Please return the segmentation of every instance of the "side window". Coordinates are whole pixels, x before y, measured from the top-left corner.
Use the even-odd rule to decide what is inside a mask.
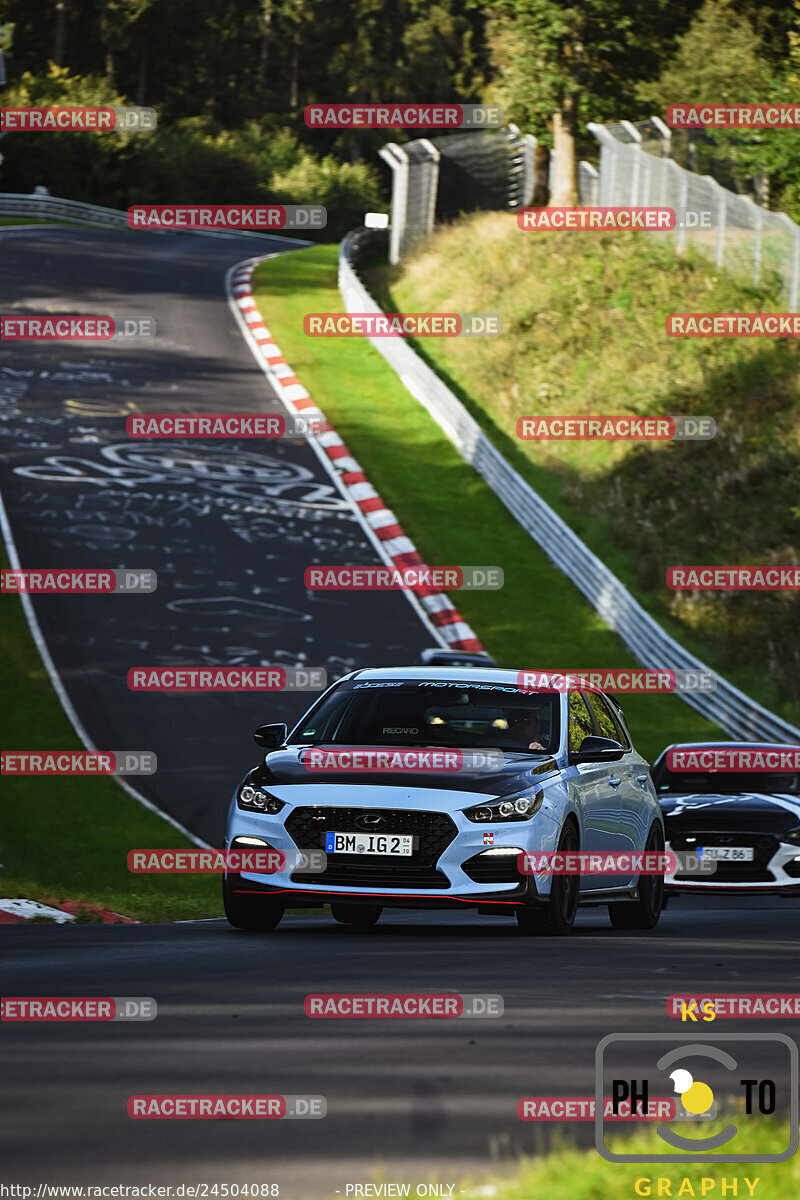
[[[598,694],[588,693],[585,698],[595,718],[599,735],[618,741],[625,749],[630,749],[630,743],[624,731],[611,706],[605,698]]]
[[[572,692],[569,696],[568,710],[569,718],[569,751],[578,751],[584,737],[593,735],[595,731],[593,726],[591,717],[580,692]]]

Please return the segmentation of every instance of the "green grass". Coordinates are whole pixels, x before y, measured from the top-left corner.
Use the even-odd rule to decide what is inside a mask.
[[[665,587],[666,566],[676,563],[790,563],[800,561],[800,381],[797,343],[789,339],[669,339],[663,325],[669,311],[776,311],[774,279],[758,287],[723,273],[697,252],[678,257],[668,242],[638,234],[520,233],[511,215],[493,213],[471,216],[439,231],[400,267],[367,269],[364,279],[384,308],[393,311],[494,311],[502,314],[505,332],[497,338],[426,339],[415,347],[456,392],[498,448],[674,637],[754,697],[794,722],[800,721],[800,598],[797,593],[671,593]],[[716,440],[703,443],[519,442],[515,422],[522,415],[572,415],[601,413],[712,415],[720,427]]]
[[[742,1180],[759,1181],[753,1194],[757,1200],[794,1200],[800,1193],[800,1154],[783,1163],[738,1163],[674,1164],[654,1162],[634,1164],[610,1163],[595,1150],[576,1149],[566,1138],[549,1153],[536,1158],[525,1158],[513,1176],[491,1179],[495,1190],[492,1200],[613,1200],[649,1194],[644,1190],[650,1184],[652,1197],[658,1196],[658,1178],[669,1180],[671,1192],[662,1191],[662,1196],[678,1197],[683,1179],[688,1179],[691,1189],[683,1184],[682,1197],[702,1196],[701,1180],[715,1180],[715,1186],[706,1185],[705,1200],[714,1200],[722,1195],[721,1179],[729,1180],[725,1195],[732,1196],[731,1181],[738,1178],[738,1198],[752,1195]],[[790,1123],[759,1117],[759,1129],[748,1135],[748,1153],[777,1153],[788,1144]],[[621,1153],[661,1154],[664,1144],[652,1128],[609,1139],[610,1148]],[[723,1126],[713,1122],[713,1131]],[[636,1180],[648,1181],[640,1184],[636,1191]]]
[[[337,246],[321,246],[278,257],[260,266],[254,276],[254,293],[266,323],[296,373],[361,464],[370,479],[429,564],[500,565],[506,580],[502,592],[464,592],[453,596],[455,604],[500,665],[557,669],[567,667],[622,667],[635,665],[629,653],[564,575],[556,569],[475,472],[461,458],[429,415],[409,394],[377,352],[363,339],[308,338],[303,332],[303,315],[312,312],[341,311],[342,303],[336,284]],[[638,748],[651,761],[669,740],[696,740],[719,735],[718,729],[675,696],[631,695],[622,700]]]
[[[108,777],[6,777],[2,779],[3,801],[0,828],[0,894],[5,898],[23,897],[38,900],[80,899],[145,922],[222,916],[219,875],[130,875],[126,863],[128,850],[139,847],[184,848],[193,844],[165,820],[145,808]],[[0,628],[0,692],[4,699],[4,749],[69,751],[83,748],[62,709],[31,636],[19,596],[0,596],[3,618]],[[9,565],[2,554],[2,566]]]

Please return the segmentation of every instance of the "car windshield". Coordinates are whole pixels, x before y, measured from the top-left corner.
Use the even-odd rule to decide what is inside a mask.
[[[653,779],[658,794],[716,794],[735,795],[759,793],[776,793],[800,795],[800,773],[745,772],[741,773],[717,771],[697,772],[670,772],[663,764],[653,770]]]
[[[547,753],[557,749],[559,737],[558,721],[559,697],[554,693],[527,693],[515,687],[427,681],[356,681],[343,684],[309,713],[288,739],[293,744],[342,744],[364,746],[443,746],[459,748],[497,748],[508,751]]]

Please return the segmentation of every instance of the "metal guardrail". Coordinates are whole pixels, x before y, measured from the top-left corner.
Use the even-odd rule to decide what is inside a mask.
[[[414,397],[423,405],[465,459],[481,475],[516,520],[590,602],[605,622],[616,632],[637,661],[645,667],[706,672],[712,670],[668,635],[608,568],[503,457],[462,404],[401,337],[369,339]],[[800,730],[763,707],[720,676],[713,692],[679,692],[681,698],[736,739],[800,743]],[[354,266],[354,253],[366,240],[364,231],[356,231],[346,236],[340,247],[338,280],[346,311],[378,314],[382,311],[360,280]]]
[[[40,194],[0,193],[0,216],[48,219],[118,229],[129,229],[126,211]],[[276,235],[233,229],[209,230],[182,227],[169,232],[255,238],[261,240],[274,240]]]

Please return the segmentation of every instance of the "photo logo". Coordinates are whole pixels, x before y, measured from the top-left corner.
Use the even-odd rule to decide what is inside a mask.
[[[468,772],[483,770],[495,770],[504,765],[504,757],[501,751],[479,751],[455,749],[422,749],[398,747],[364,747],[339,750],[328,748],[304,749],[301,754],[301,764],[310,771],[377,772],[393,771]]]
[[[610,1162],[740,1162],[784,1162],[794,1155],[800,1143],[798,1132],[798,1048],[784,1033],[716,1034],[708,1041],[694,1041],[682,1035],[612,1033],[603,1038],[597,1046],[595,1062],[595,1142],[600,1154]],[[605,1120],[602,1103],[609,1074],[613,1110],[623,1102],[647,1105],[651,1087],[661,1087],[670,1079],[680,1104],[673,1122],[657,1126],[656,1133],[664,1144],[665,1153],[630,1154],[613,1151],[605,1144]],[[787,1144],[775,1153],[759,1153],[759,1116],[770,1116],[780,1108],[790,1113]],[[737,1110],[737,1118],[706,1137],[701,1129],[718,1111]]]

